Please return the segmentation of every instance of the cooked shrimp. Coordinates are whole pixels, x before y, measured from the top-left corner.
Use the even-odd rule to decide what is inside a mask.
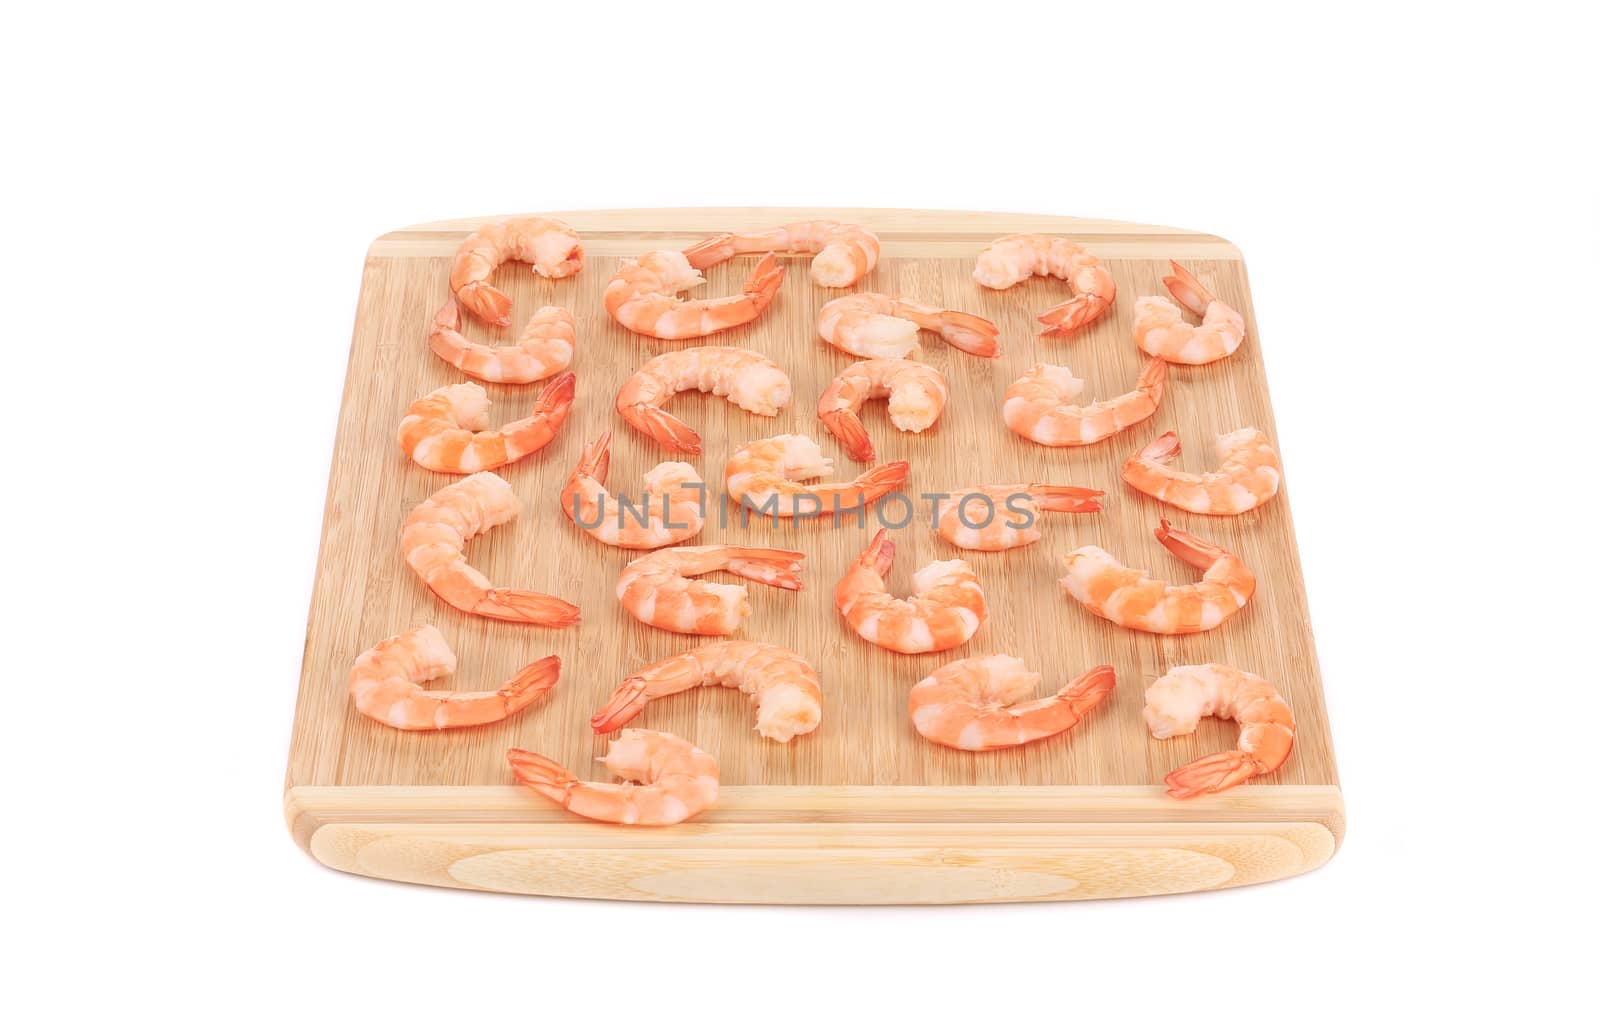
[[[1135,304],[1133,334],[1135,343],[1147,353],[1179,364],[1204,364],[1223,358],[1233,353],[1244,340],[1244,318],[1238,311],[1218,300],[1175,260],[1171,264],[1174,275],[1164,277],[1163,281],[1180,304],[1204,319],[1198,327],[1183,320],[1178,306],[1160,296],[1140,297]]]
[[[999,551],[1032,544],[1041,539],[1037,511],[1084,513],[1101,511],[1103,491],[1088,488],[1037,484],[995,484],[959,489],[938,498],[935,507],[936,531],[948,542],[961,548],[986,551]]]
[[[1115,300],[1116,286],[1109,272],[1078,243],[1062,237],[1039,235],[1011,235],[993,241],[978,254],[974,277],[981,285],[993,289],[1007,289],[1032,276],[1047,276],[1067,281],[1075,292],[1074,297],[1047,310],[1037,318],[1047,326],[1040,336],[1065,335],[1090,323],[1105,313]]]
[[[949,344],[972,355],[991,358],[999,355],[998,328],[988,320],[965,312],[943,309],[878,293],[858,293],[831,300],[820,309],[818,319],[819,335],[828,343],[858,357],[898,359],[907,357],[919,348],[917,335],[920,328],[933,331]]]
[[[1017,435],[1046,446],[1080,446],[1096,443],[1149,418],[1156,412],[1164,392],[1167,366],[1163,359],[1151,359],[1138,377],[1135,389],[1105,401],[1095,401],[1086,406],[1070,403],[1082,392],[1084,381],[1072,375],[1068,367],[1037,363],[1006,388],[1003,409],[1005,423]]]
[[[832,460],[822,456],[820,445],[805,435],[787,434],[746,443],[733,452],[725,469],[725,484],[728,495],[754,512],[783,517],[807,517],[859,509],[903,484],[909,472],[909,462],[900,461],[871,468],[850,482],[803,485],[800,480],[829,476],[833,473]]]
[[[750,612],[746,588],[689,578],[710,572],[725,571],[768,585],[799,591],[802,552],[770,548],[711,545],[661,549],[635,560],[623,570],[615,591],[624,609],[648,625],[675,632],[717,636],[733,632]]]
[[[461,728],[497,722],[518,712],[546,694],[559,680],[560,660],[552,655],[522,668],[512,680],[493,692],[445,692],[425,690],[419,685],[456,672],[456,658],[438,629],[428,624],[379,642],[358,657],[351,671],[350,690],[357,711],[386,725],[403,730]]]
[[[1072,681],[1053,696],[1021,702],[1041,681],[1040,673],[1027,671],[1023,659],[1004,655],[964,658],[939,668],[912,688],[909,700],[910,717],[918,733],[933,742],[955,749],[983,751],[1013,747],[1066,732],[1111,694],[1115,686],[1115,673],[1111,666],[1099,666]]]
[[[452,297],[436,315],[430,338],[430,348],[438,356],[476,379],[509,384],[529,383],[548,378],[567,368],[572,361],[575,342],[574,318],[568,310],[546,305],[532,315],[515,345],[486,345],[469,341],[460,333],[461,319],[458,302]]]
[[[601,711],[591,719],[591,726],[598,735],[613,732],[638,715],[650,701],[701,687],[734,687],[749,696],[756,709],[756,731],[780,743],[815,729],[821,720],[821,689],[817,671],[799,654],[776,645],[751,641],[721,641],[659,661],[635,673],[618,688]]]
[[[597,821],[634,825],[657,826],[676,824],[704,810],[716,800],[720,781],[716,759],[686,740],[662,731],[625,729],[602,760],[612,775],[631,783],[585,782],[546,756],[514,748],[507,755],[516,780],[573,813]]]
[[[653,549],[694,538],[703,529],[705,487],[694,467],[682,461],[670,461],[657,465],[644,475],[645,492],[640,502],[612,495],[604,486],[610,463],[610,432],[586,447],[578,465],[570,475],[561,495],[562,508],[581,530],[604,544],[631,549]]]
[[[490,402],[484,388],[472,382],[442,387],[412,402],[398,429],[401,449],[418,464],[431,471],[455,474],[467,474],[498,468],[540,450],[554,439],[564,425],[575,395],[575,375],[569,372],[552,381],[540,394],[529,416],[496,429],[487,429]]]
[[[437,492],[410,511],[402,531],[401,546],[404,559],[435,595],[459,610],[484,617],[558,627],[579,621],[579,607],[552,595],[532,591],[494,587],[484,575],[466,562],[464,551],[466,541],[519,515],[522,505],[510,485],[498,476],[484,471],[458,481]]]
[[[811,278],[818,286],[835,288],[853,285],[874,268],[878,258],[880,246],[877,236],[859,226],[832,221],[818,220],[791,223],[774,229],[756,233],[723,234],[709,238],[683,251],[693,267],[701,269],[726,261],[739,254],[776,252],[817,254],[811,264]]]
[[[1254,428],[1244,428],[1216,437],[1220,463],[1219,470],[1197,474],[1176,470],[1168,465],[1182,451],[1177,433],[1169,431],[1125,461],[1122,478],[1132,487],[1161,501],[1192,513],[1216,515],[1237,515],[1248,511],[1272,498],[1278,492],[1282,478],[1279,458],[1264,433]]]
[[[698,300],[682,300],[676,293],[702,284],[705,280],[680,252],[658,251],[645,253],[636,260],[625,260],[604,291],[605,310],[624,327],[636,333],[669,341],[701,337],[755,320],[769,305],[781,284],[784,269],[771,254],[760,260],[747,280],[740,295]]]
[[[528,263],[537,274],[550,279],[567,278],[582,269],[584,255],[578,233],[564,222],[553,218],[526,216],[482,226],[465,239],[455,254],[450,277],[450,289],[467,309],[484,321],[497,326],[510,326],[511,299],[488,283],[497,268],[509,259]]]
[[[1164,739],[1193,733],[1202,717],[1214,716],[1240,724],[1238,748],[1205,756],[1173,771],[1164,779],[1170,796],[1181,798],[1221,791],[1281,768],[1293,747],[1295,721],[1285,700],[1267,680],[1248,672],[1218,664],[1175,666],[1146,689],[1144,717],[1152,737]]]
[[[1187,634],[1213,629],[1239,610],[1252,598],[1256,583],[1255,576],[1238,557],[1217,546],[1174,528],[1164,518],[1155,535],[1171,553],[1187,563],[1205,569],[1201,582],[1176,586],[1150,577],[1147,572],[1126,567],[1098,546],[1086,545],[1065,556],[1067,575],[1060,582],[1068,595],[1082,603],[1089,611],[1124,627],[1159,634]]]
[[[825,427],[844,444],[850,456],[857,461],[871,461],[875,456],[871,440],[857,413],[867,400],[887,398],[890,421],[901,431],[917,433],[929,428],[940,417],[948,396],[948,387],[942,375],[931,366],[904,359],[867,359],[852,364],[844,369],[825,390],[818,402],[817,413]]]
[[[740,348],[701,345],[653,357],[624,383],[616,398],[616,410],[635,428],[649,435],[670,452],[700,454],[701,438],[691,427],[661,407],[678,392],[696,390],[724,397],[739,407],[756,415],[775,416],[787,405],[793,393],[790,380],[780,367],[766,356]]]
[[[894,543],[887,539],[888,530],[880,530],[864,553],[858,557],[836,586],[834,603],[849,625],[866,641],[899,653],[914,654],[944,651],[968,642],[988,615],[985,596],[972,568],[962,560],[933,561],[913,574],[913,596],[902,600],[888,593],[885,581],[894,560]]]

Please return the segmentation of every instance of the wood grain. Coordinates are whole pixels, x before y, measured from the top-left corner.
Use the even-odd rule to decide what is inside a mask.
[[[1121,459],[1169,427],[1183,436],[1187,468],[1212,465],[1211,437],[1244,424],[1275,433],[1243,262],[1236,249],[1214,236],[1125,223],[994,214],[833,209],[700,209],[561,213],[583,233],[589,261],[576,278],[554,283],[508,265],[494,279],[514,300],[512,331],[546,302],[569,307],[578,319],[578,400],[564,433],[539,456],[500,470],[526,503],[522,518],[473,542],[468,557],[498,583],[555,592],[582,606],[584,622],[560,632],[465,617],[434,599],[399,559],[398,530],[410,507],[452,480],[411,465],[395,447],[395,425],[412,398],[463,377],[427,351],[427,324],[445,296],[450,254],[479,219],[410,227],[375,241],[366,261],[335,452],[287,779],[292,817],[320,828],[296,836],[329,865],[383,876],[397,871],[362,845],[372,826],[318,813],[328,791],[348,790],[376,807],[385,841],[457,840],[448,820],[410,834],[417,799],[399,789],[509,792],[496,818],[510,853],[564,848],[563,870],[590,852],[607,869],[643,848],[746,848],[721,832],[733,813],[779,790],[793,803],[770,821],[801,839],[828,818],[820,808],[833,790],[872,788],[842,820],[853,826],[909,791],[976,848],[1010,820],[962,810],[963,786],[986,786],[1026,812],[1030,790],[1092,794],[1044,831],[993,845],[1010,856],[994,873],[1008,882],[1061,875],[1081,884],[1104,848],[1142,850],[1111,832],[1125,821],[1091,801],[1096,790],[1143,798],[1173,766],[1231,743],[1234,726],[1208,721],[1195,736],[1157,743],[1139,720],[1143,687],[1172,665],[1219,659],[1269,677],[1295,708],[1300,734],[1287,766],[1250,787],[1255,823],[1317,824],[1330,841],[1304,852],[1324,861],[1342,830],[1336,774],[1289,509],[1296,461],[1286,461],[1286,493],[1242,518],[1201,518],[1166,510],[1177,525],[1236,550],[1258,573],[1261,590],[1243,613],[1213,632],[1172,639],[1120,630],[1065,599],[1057,586],[1063,553],[1089,541],[1171,580],[1194,580],[1151,536],[1163,509],[1120,484]],[[682,344],[639,338],[606,316],[599,295],[621,257],[656,248],[680,248],[710,232],[826,215],[864,223],[881,235],[884,258],[858,289],[894,292],[982,314],[1001,326],[1004,355],[995,361],[964,356],[925,334],[922,357],[949,377],[952,396],[943,420],[925,435],[894,431],[880,402],[864,414],[881,460],[911,460],[912,523],[893,534],[899,550],[892,586],[908,594],[910,573],[930,560],[960,554],[974,565],[989,593],[993,615],[967,647],[942,655],[903,659],[859,641],[831,609],[832,585],[877,527],[730,519],[725,533],[714,516],[701,539],[802,549],[807,587],[797,594],[753,585],[745,636],[782,643],[808,656],[823,675],[825,716],[817,732],[781,746],[755,736],[744,698],[733,692],[699,692],[652,704],[634,724],[680,733],[717,755],[731,799],[696,823],[641,846],[637,831],[579,825],[509,786],[505,748],[532,748],[600,777],[587,720],[626,674],[698,641],[643,626],[619,609],[612,588],[629,553],[597,544],[567,521],[555,498],[584,441],[614,431],[611,489],[632,494],[662,453],[618,418],[611,401],[624,379],[648,357]],[[1155,420],[1094,447],[1049,450],[1012,437],[999,418],[1002,389],[1034,360],[1068,364],[1098,397],[1128,390],[1143,358],[1129,337],[1134,298],[1160,292],[1167,257],[1177,257],[1247,318],[1248,338],[1238,353],[1216,365],[1174,368]],[[905,716],[906,690],[935,666],[958,655],[1015,653],[1046,674],[1046,690],[1098,663],[1117,667],[1118,692],[1070,736],[981,756],[942,749],[917,737]],[[455,688],[492,688],[527,661],[554,652],[564,659],[561,684],[544,703],[495,727],[436,733],[402,733],[371,722],[348,706],[349,663],[375,641],[424,621],[440,627],[462,661]],[[759,419],[705,395],[680,395],[670,407],[704,436],[705,454],[694,462],[715,493],[730,449],[758,436],[793,430],[813,435],[847,478],[860,471],[815,419],[816,396],[851,359],[815,337],[816,309],[835,293],[811,285],[804,258],[794,258],[774,305],[755,324],[709,339],[761,351],[789,370],[796,399],[779,419]],[[999,293],[971,281],[971,258],[989,238],[1023,229],[1073,235],[1103,257],[1120,287],[1114,310],[1078,338],[1037,339],[1034,314],[1065,297],[1062,284],[1042,279]],[[1102,515],[1047,516],[1041,544],[1001,555],[958,551],[932,534],[930,505],[917,497],[983,481],[1092,485],[1108,491]],[[744,894],[721,873],[642,890],[627,870],[563,890],[559,877],[442,873],[391,878],[572,895],[791,900],[789,888]],[[967,877],[918,895],[913,870],[937,863],[925,847],[899,855],[886,840],[839,859],[841,876],[858,861],[893,865],[882,891],[842,887],[835,900],[997,899]],[[1182,832],[1183,851],[1211,834],[1209,807],[1166,802],[1142,832]],[[1023,860],[1043,838],[1078,841],[1091,829],[1113,845],[1075,844],[1071,875]],[[489,386],[497,422],[523,415],[541,387]],[[1039,880],[1014,896],[1099,896],[1138,891],[1128,882],[1067,889]],[[754,261],[745,257],[709,270],[705,295],[736,291]],[[1169,889],[1197,889],[1245,880],[1183,873]],[[465,332],[478,341],[508,340],[471,320]],[[1276,876],[1305,866],[1284,860]]]

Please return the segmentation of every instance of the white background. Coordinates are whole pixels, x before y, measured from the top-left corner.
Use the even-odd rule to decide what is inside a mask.
[[[7,989],[36,1006],[100,999],[454,1008],[603,1001],[607,1008],[888,1004],[1064,1008],[1106,1000],[1200,1008],[1305,1008],[1382,998],[1573,999],[1579,968],[1593,957],[1593,846],[1595,681],[1594,429],[1598,240],[1594,27],[1528,3],[1408,13],[1399,5],[1097,7],[1035,15],[1014,4],[921,5],[892,15],[860,4],[710,5],[466,8],[348,13],[332,4],[10,13],[4,33],[4,262],[7,298],[6,663]],[[540,900],[408,887],[328,872],[295,849],[281,822],[280,791],[330,452],[363,253],[373,236],[410,223],[481,213],[710,203],[971,208],[1121,218],[1215,231],[1245,250],[1286,460],[1350,821],[1343,851],[1324,869],[1292,881],[1216,894],[1139,901],[937,909],[733,909]]]

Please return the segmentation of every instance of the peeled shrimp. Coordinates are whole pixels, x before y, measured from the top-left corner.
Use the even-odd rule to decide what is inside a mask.
[[[639,502],[611,494],[604,486],[610,463],[610,432],[585,447],[579,463],[569,477],[560,497],[562,508],[581,530],[604,544],[631,549],[653,549],[694,538],[703,529],[705,487],[695,469],[684,461],[670,461],[657,465],[644,475],[645,492]]]
[[[777,252],[818,254],[811,263],[811,278],[818,286],[838,288],[853,285],[874,268],[881,247],[876,236],[860,226],[824,220],[791,223],[765,232],[723,234],[709,238],[683,251],[690,263],[700,269],[723,262],[739,254]]]
[[[461,317],[457,301],[452,297],[436,315],[430,338],[430,348],[438,356],[476,379],[509,384],[529,383],[548,378],[567,368],[572,361],[575,342],[574,318],[568,310],[546,305],[532,315],[515,345],[486,345],[469,341],[460,333]]]
[[[919,734],[933,742],[955,749],[983,751],[1012,747],[1066,732],[1109,695],[1115,687],[1115,672],[1110,666],[1099,666],[1072,681],[1053,696],[1021,702],[1041,681],[1040,673],[1027,671],[1023,659],[1004,655],[964,658],[939,668],[912,688],[909,700],[910,717]]]
[[[851,482],[804,485],[801,480],[833,475],[832,459],[822,457],[820,446],[807,435],[787,434],[747,443],[733,451],[725,470],[725,484],[728,495],[754,512],[783,517],[808,517],[859,509],[903,484],[909,472],[909,462],[899,461],[869,469]]]
[[[1068,367],[1037,363],[1006,388],[1003,409],[1005,423],[1017,435],[1046,446],[1080,446],[1096,443],[1149,418],[1156,412],[1164,392],[1167,365],[1163,359],[1151,359],[1139,375],[1134,390],[1105,401],[1095,401],[1086,406],[1071,404],[1081,393],[1085,382],[1073,375]]]
[[[497,268],[509,259],[528,263],[537,274],[550,279],[567,278],[582,269],[584,255],[578,233],[564,222],[552,218],[525,216],[482,226],[465,239],[455,254],[450,277],[450,289],[474,315],[493,325],[504,327],[510,324],[511,299],[488,283]]]
[[[1257,675],[1219,664],[1176,666],[1146,689],[1144,717],[1151,734],[1158,740],[1193,733],[1202,717],[1211,716],[1234,720],[1241,726],[1237,748],[1203,757],[1172,771],[1165,779],[1169,795],[1180,798],[1221,791],[1282,767],[1293,746],[1295,723],[1287,703],[1271,684]]]
[[[776,645],[751,641],[724,641],[713,643],[658,662],[635,673],[618,688],[602,710],[591,719],[591,726],[598,735],[613,732],[638,715],[651,700],[703,687],[732,687],[748,695],[756,709],[756,731],[780,743],[815,729],[821,720],[821,689],[817,671],[799,654]]]
[[[718,766],[714,758],[688,741],[665,732],[625,728],[602,759],[611,774],[633,784],[583,781],[548,757],[519,749],[509,749],[507,756],[516,780],[575,814],[600,822],[652,826],[672,825],[688,819],[714,803],[720,786]]]
[[[831,300],[820,309],[818,319],[819,335],[828,343],[858,357],[896,359],[905,358],[919,348],[917,334],[920,329],[932,330],[952,346],[975,356],[994,357],[999,355],[998,328],[988,320],[965,312],[943,309],[878,293],[858,293]]]
[[[575,375],[569,372],[552,381],[540,394],[529,416],[496,429],[487,429],[490,402],[484,388],[472,382],[442,387],[412,402],[398,429],[401,449],[418,464],[431,471],[456,474],[468,474],[498,468],[540,450],[554,439],[564,424],[575,395]]]
[[[1098,546],[1086,545],[1065,556],[1067,575],[1060,582],[1067,593],[1093,613],[1126,628],[1161,634],[1187,634],[1213,629],[1239,610],[1251,599],[1257,582],[1254,575],[1237,556],[1173,527],[1164,518],[1155,535],[1171,554],[1205,571],[1200,582],[1176,586],[1150,577],[1147,572],[1126,567]]]
[[[750,612],[746,588],[689,578],[721,569],[760,583],[796,591],[803,586],[799,576],[803,552],[770,548],[712,545],[675,547],[658,550],[631,562],[622,572],[616,591],[624,609],[646,624],[674,632],[719,636],[733,632]]]
[[[661,408],[668,400],[681,391],[696,390],[724,397],[742,409],[758,415],[775,416],[787,405],[792,395],[791,381],[779,366],[764,355],[737,347],[701,346],[667,353],[652,358],[626,381],[616,397],[616,410],[635,428],[653,437],[664,448],[677,453],[700,454],[701,438],[690,426]]]
[[[936,530],[945,541],[962,548],[986,551],[1000,551],[1036,543],[1042,536],[1038,522],[1038,511],[1084,513],[1101,511],[1103,491],[1088,488],[1035,484],[980,485],[961,489],[937,498],[935,508]]]
[[[913,574],[913,596],[902,600],[887,592],[885,580],[893,564],[894,545],[887,537],[887,530],[880,530],[864,553],[858,557],[835,588],[835,606],[855,632],[869,642],[901,654],[918,654],[948,650],[969,641],[987,616],[986,598],[971,566],[961,560],[934,561]]]
[[[857,461],[871,461],[875,457],[871,440],[857,413],[867,400],[887,398],[890,421],[901,431],[917,433],[927,429],[940,417],[948,396],[948,387],[942,375],[931,366],[904,359],[867,359],[847,366],[825,390],[818,402],[817,413],[825,427],[844,444],[850,456]]]
[[[1245,428],[1216,437],[1220,463],[1219,470],[1197,474],[1180,471],[1168,466],[1182,450],[1176,432],[1169,431],[1125,461],[1122,478],[1132,487],[1161,501],[1192,513],[1216,515],[1237,515],[1248,511],[1272,498],[1278,492],[1282,478],[1279,458],[1263,432],[1252,428]]]
[[[1160,296],[1140,297],[1135,304],[1133,334],[1135,343],[1147,353],[1179,364],[1204,364],[1223,358],[1233,353],[1244,340],[1244,318],[1238,311],[1218,300],[1176,261],[1171,261],[1173,274],[1162,279],[1178,303],[1204,319],[1198,327],[1183,320],[1178,306]]]
[[[636,333],[671,341],[701,337],[752,321],[768,307],[780,285],[785,271],[771,254],[761,260],[747,280],[740,295],[698,300],[683,300],[676,293],[702,284],[705,280],[680,252],[656,251],[643,254],[639,259],[625,261],[604,290],[604,302],[608,313],[624,327]]]
[[[1075,292],[1074,297],[1047,310],[1037,318],[1047,326],[1040,336],[1063,335],[1087,325],[1107,311],[1115,300],[1116,286],[1109,272],[1079,244],[1066,238],[1041,235],[1011,235],[993,241],[978,254],[974,277],[981,285],[993,289],[1006,289],[1032,276],[1048,276],[1067,281]]]
[[[428,624],[379,642],[358,657],[351,671],[350,690],[357,711],[386,725],[403,730],[461,728],[492,723],[517,713],[546,694],[559,680],[560,660],[552,655],[524,667],[512,680],[493,692],[444,692],[423,690],[420,684],[455,673],[457,660],[438,629]]]

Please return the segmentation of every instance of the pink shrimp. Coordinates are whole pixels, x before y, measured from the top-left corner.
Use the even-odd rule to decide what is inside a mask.
[[[683,252],[693,267],[702,269],[746,253],[817,253],[811,264],[811,278],[821,287],[839,288],[853,285],[873,269],[879,256],[880,246],[877,236],[860,226],[824,220],[791,223],[765,232],[749,233],[726,233],[706,239]]]
[[[756,710],[756,730],[763,736],[781,743],[814,730],[821,720],[821,688],[817,670],[799,654],[773,644],[740,640],[714,642],[657,662],[635,673],[616,690],[601,711],[590,720],[596,734],[606,734],[621,727],[641,712],[650,701],[702,687],[730,687],[749,695]]]
[[[1254,428],[1245,428],[1216,437],[1220,461],[1219,470],[1197,474],[1180,471],[1169,465],[1182,450],[1177,433],[1171,430],[1126,460],[1123,470],[1124,482],[1141,492],[1192,513],[1229,516],[1245,513],[1277,495],[1282,480],[1281,463],[1265,434]]]
[[[1253,596],[1257,579],[1240,558],[1222,548],[1177,529],[1163,518],[1155,536],[1175,557],[1205,570],[1200,582],[1174,586],[1121,563],[1098,546],[1086,545],[1066,555],[1067,574],[1060,582],[1066,593],[1094,614],[1125,628],[1166,635],[1195,633],[1213,629],[1240,610]]]
[[[1102,665],[1071,681],[1053,696],[1023,701],[1042,679],[1039,673],[1027,670],[1022,658],[1003,655],[959,659],[936,670],[912,688],[909,699],[910,716],[918,733],[935,743],[955,749],[983,751],[1014,747],[1066,732],[1110,695],[1116,684],[1113,667]]]
[[[412,402],[398,429],[401,449],[419,465],[434,472],[466,474],[498,468],[542,449],[558,435],[566,420],[575,396],[575,375],[569,372],[552,381],[540,394],[529,416],[496,429],[487,429],[490,402],[484,388],[472,382],[442,387]]]
[[[463,240],[454,257],[450,277],[450,289],[466,308],[485,322],[502,327],[510,326],[511,299],[490,284],[489,280],[497,268],[507,260],[527,262],[540,276],[553,279],[567,278],[582,269],[584,256],[579,234],[564,222],[548,217],[524,216],[482,226]]]
[[[1019,436],[1045,446],[1082,446],[1102,441],[1153,416],[1163,397],[1167,372],[1166,362],[1158,358],[1149,360],[1136,381],[1135,389],[1106,400],[1080,406],[1071,402],[1082,393],[1084,382],[1065,367],[1038,362],[1006,388],[1002,414],[1008,427]]]
[[[838,297],[823,305],[818,313],[818,332],[824,341],[852,355],[870,358],[903,359],[918,351],[918,330],[931,330],[951,346],[974,356],[990,358],[999,356],[998,328],[990,321],[970,313],[942,308],[879,293],[865,292]]]
[[[1073,298],[1050,308],[1037,318],[1047,326],[1040,336],[1064,335],[1085,326],[1105,313],[1115,300],[1116,286],[1109,272],[1079,244],[1063,237],[1031,234],[1005,236],[992,242],[978,254],[974,277],[980,284],[993,289],[1006,289],[1032,276],[1053,277],[1068,281],[1076,293]]]
[[[1202,717],[1211,716],[1237,721],[1240,731],[1237,748],[1205,756],[1172,771],[1165,779],[1169,795],[1180,799],[1223,790],[1279,769],[1287,760],[1295,738],[1295,721],[1286,701],[1270,683],[1255,674],[1218,664],[1175,666],[1146,689],[1144,717],[1152,736],[1160,740],[1193,733]]]
[[[597,821],[631,825],[658,826],[675,824],[689,818],[715,802],[719,787],[719,768],[714,758],[688,741],[668,733],[641,729],[624,729],[602,760],[609,771],[629,784],[583,781],[548,757],[520,749],[512,749],[506,754],[516,780],[575,814]]]
[[[452,297],[436,315],[430,338],[430,348],[437,355],[475,379],[510,384],[529,383],[548,378],[567,368],[572,361],[575,343],[574,318],[568,310],[546,305],[532,315],[515,345],[487,345],[468,341],[460,331],[461,317],[457,301]]]
[[[776,416],[788,403],[793,393],[789,377],[769,358],[753,351],[733,347],[700,346],[662,354],[649,360],[623,384],[616,398],[616,409],[630,425],[654,438],[663,448],[676,453],[696,455],[701,452],[701,438],[687,423],[665,411],[663,405],[677,393],[694,390],[721,396],[748,412],[764,416]]]
[[[676,293],[703,283],[704,279],[680,252],[656,251],[643,254],[636,260],[625,261],[608,283],[603,296],[607,312],[624,327],[636,333],[666,340],[681,340],[701,337],[753,321],[768,307],[781,284],[785,269],[770,254],[759,262],[745,284],[741,295],[699,300],[682,300]]]
[[[1147,353],[1175,363],[1197,365],[1215,361],[1234,353],[1245,337],[1245,322],[1241,313],[1219,300],[1203,287],[1194,276],[1175,261],[1170,261],[1174,274],[1162,279],[1176,300],[1191,312],[1203,318],[1198,327],[1183,320],[1180,310],[1171,302],[1159,296],[1140,297],[1135,304],[1133,332],[1135,343]]]
[[[456,672],[456,658],[437,627],[424,625],[382,641],[359,656],[351,670],[350,691],[356,710],[378,722],[402,730],[428,730],[471,727],[496,722],[519,712],[548,693],[559,680],[560,660],[553,655],[528,665],[497,690],[488,692],[452,692],[426,691],[419,685]]]
[[[645,473],[643,501],[638,503],[610,494],[604,485],[609,471],[611,433],[606,433],[586,447],[561,494],[561,506],[569,518],[588,535],[605,544],[630,549],[654,549],[696,537],[704,526],[705,487],[695,469],[684,461],[667,461]]]

